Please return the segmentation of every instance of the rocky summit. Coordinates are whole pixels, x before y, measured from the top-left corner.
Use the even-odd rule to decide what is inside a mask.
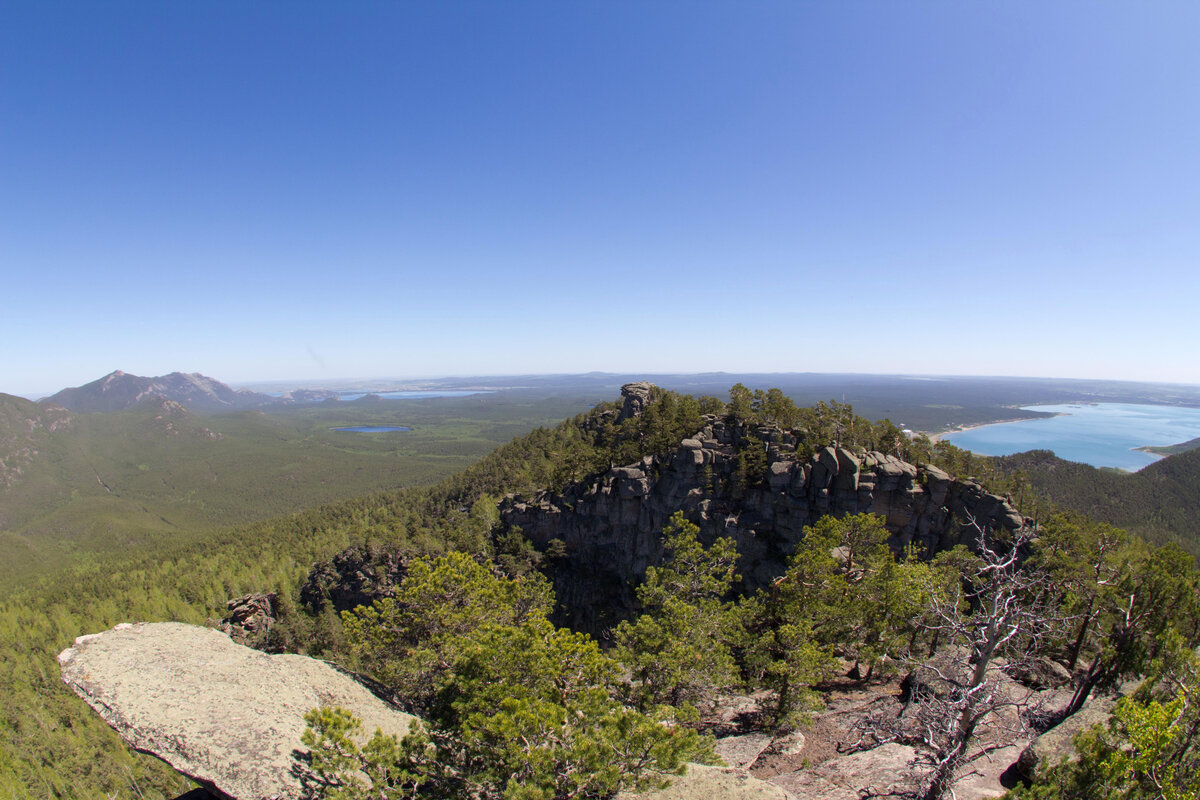
[[[568,486],[564,491],[508,498],[501,507],[502,522],[523,532],[540,550],[559,540],[566,555],[554,564],[555,591],[572,627],[598,632],[613,619],[627,618],[634,610],[633,588],[649,566],[662,562],[662,529],[674,512],[681,511],[701,528],[701,538],[709,542],[720,535],[734,538],[740,555],[739,568],[747,593],[766,585],[783,573],[787,559],[803,536],[804,527],[827,515],[839,516],[867,512],[883,516],[897,552],[911,546],[927,554],[974,542],[980,528],[993,531],[1017,529],[1027,523],[1004,497],[988,493],[975,481],[953,478],[933,465],[914,465],[884,453],[825,446],[808,455],[794,433],[773,425],[738,422],[709,416],[703,428],[664,456],[647,456],[637,463],[615,466],[597,477]],[[765,461],[764,480],[741,490],[731,490],[747,447],[761,447]],[[623,386],[622,418],[642,413],[652,385],[640,383]]]
[[[268,655],[234,643],[221,631],[177,623],[123,624],[107,632],[80,637],[59,655],[63,680],[134,748],[157,756],[219,797],[237,800],[294,800],[303,796],[304,714],[318,706],[340,706],[361,719],[367,735],[379,728],[386,734],[404,735],[413,719],[380,700],[354,679],[323,662],[297,655]]]

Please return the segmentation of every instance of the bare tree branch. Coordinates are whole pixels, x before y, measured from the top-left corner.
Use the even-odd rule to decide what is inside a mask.
[[[1047,575],[1024,564],[1030,529],[1017,530],[1008,541],[993,537],[968,514],[966,523],[975,530],[974,565],[960,576],[940,574],[944,582],[927,587],[931,599],[918,624],[935,633],[941,647],[931,659],[922,660],[909,653],[902,660],[911,670],[905,681],[905,705],[898,714],[877,713],[860,722],[858,747],[897,741],[918,748],[916,763],[928,768],[918,796],[923,800],[940,800],[954,796],[953,787],[963,768],[1000,748],[1027,731],[1029,713],[1036,705],[1033,692],[1018,690],[1008,676],[1030,668],[1040,649],[1038,644],[1061,624],[1051,604]],[[986,734],[982,745],[975,740]]]

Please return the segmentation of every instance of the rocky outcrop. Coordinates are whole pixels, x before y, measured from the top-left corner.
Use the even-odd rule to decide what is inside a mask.
[[[857,800],[865,796],[900,796],[915,789],[917,782],[910,766],[918,752],[910,746],[894,743],[888,743],[872,749],[827,760],[810,770],[803,770],[773,779],[773,783],[785,788],[801,800]]]
[[[301,601],[317,614],[329,603],[336,611],[351,610],[360,605],[369,605],[380,598],[393,595],[397,587],[407,573],[408,553],[379,549],[364,545],[350,547],[337,554],[328,562],[320,562],[314,565],[300,591]]]
[[[296,655],[268,655],[236,644],[219,631],[176,623],[121,625],[107,632],[77,638],[75,645],[59,654],[63,680],[134,748],[157,756],[217,796],[237,800],[293,800],[302,797],[304,713],[318,706],[341,706],[360,718],[368,735],[378,728],[389,734],[405,735],[413,718],[383,702],[355,680],[323,662]]]
[[[1034,690],[1056,689],[1069,685],[1072,679],[1071,672],[1064,666],[1051,658],[1045,657],[1031,660],[1007,671],[1013,679]]]
[[[1021,775],[1032,781],[1043,768],[1056,765],[1063,761],[1078,761],[1079,755],[1074,745],[1074,738],[1080,733],[1097,725],[1103,726],[1107,724],[1119,698],[1111,696],[1098,696],[1091,699],[1077,711],[1037,737],[1021,753],[1016,763]]]
[[[618,418],[618,422],[638,416],[650,405],[655,386],[648,382],[636,382],[623,385],[621,390],[623,403]]]
[[[728,798],[732,800],[793,800],[793,795],[780,787],[752,777],[742,769],[689,764],[685,775],[672,778],[670,785],[665,789],[644,793],[624,792],[618,795],[618,800],[713,800],[717,798]]]
[[[1017,529],[1026,522],[1003,497],[987,493],[974,481],[955,479],[933,466],[915,466],[888,454],[824,447],[809,455],[799,452],[797,436],[774,427],[733,424],[710,417],[701,432],[681,442],[674,452],[611,469],[594,480],[572,486],[562,493],[543,493],[530,498],[510,497],[501,506],[502,522],[519,528],[540,550],[559,540],[566,555],[554,564],[555,591],[572,627],[598,631],[633,610],[632,585],[662,557],[661,530],[674,512],[681,511],[701,528],[701,538],[709,543],[717,536],[730,536],[737,542],[745,591],[757,589],[781,574],[805,527],[823,516],[869,512],[883,516],[897,551],[912,545],[929,554],[976,539],[971,520],[990,530]],[[759,473],[747,475],[747,463],[756,459],[764,466]],[[626,405],[636,405],[638,394],[625,393]]]
[[[726,737],[718,740],[715,747],[716,752],[726,764],[736,767],[747,769],[753,766],[757,760],[774,742],[774,737],[768,733],[754,732],[745,734]]]
[[[237,643],[250,646],[254,646],[266,638],[279,615],[279,602],[276,592],[243,595],[227,602],[228,615],[218,624],[219,629]]]
[[[191,414],[184,406],[177,402],[160,396],[154,396],[138,404],[136,408],[154,414],[153,421],[160,432],[168,436],[178,436],[187,431],[198,438],[216,441],[223,439],[223,435],[215,432],[208,428],[185,424]]]

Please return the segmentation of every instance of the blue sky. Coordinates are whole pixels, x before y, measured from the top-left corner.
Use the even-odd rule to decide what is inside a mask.
[[[0,341],[0,391],[34,394],[83,383],[117,368],[143,375],[196,370],[226,381],[561,372],[812,371],[1045,376],[1200,382],[1200,46],[1200,5],[1193,2],[599,2],[202,2],[6,2],[0,9],[0,252],[5,336]]]

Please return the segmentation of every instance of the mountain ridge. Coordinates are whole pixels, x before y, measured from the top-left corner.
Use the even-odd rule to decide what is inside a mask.
[[[235,390],[222,382],[199,373],[174,372],[158,377],[144,377],[117,370],[82,386],[65,388],[38,403],[59,405],[77,413],[111,412],[131,408],[151,398],[160,397],[197,410],[228,410],[249,408],[281,402],[281,398],[246,390]]]
[[[749,594],[770,584],[780,575],[807,526],[823,516],[873,513],[885,518],[891,547],[898,553],[914,548],[926,556],[972,542],[978,531],[1013,531],[1030,524],[1006,497],[990,492],[974,480],[955,478],[930,463],[915,464],[861,443],[849,445],[804,442],[804,432],[773,422],[749,422],[715,414],[703,417],[703,426],[668,449],[568,484],[560,490],[508,496],[499,506],[501,525],[518,530],[541,552],[556,542],[563,555],[554,560],[553,582],[572,628],[602,630],[605,616],[593,618],[589,612],[602,605],[617,618],[629,617],[635,607],[631,587],[663,559],[661,531],[676,510],[697,526],[704,541],[730,536],[741,553],[742,590]],[[640,417],[652,402],[647,383],[623,386],[623,418]]]

